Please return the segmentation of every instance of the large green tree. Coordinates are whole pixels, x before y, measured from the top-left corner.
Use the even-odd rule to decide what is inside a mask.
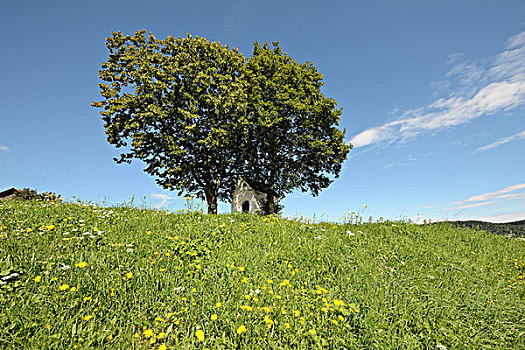
[[[343,140],[345,133],[337,128],[341,111],[333,100],[321,94],[322,76],[311,63],[299,64],[283,52],[276,42],[272,50],[266,42],[263,46],[255,43],[252,57],[247,61],[237,50],[199,37],[167,38],[160,40],[143,30],[130,35],[114,32],[105,40],[110,56],[99,71],[102,100],[93,102],[93,106],[100,108],[108,142],[123,150],[116,163],[131,162],[134,158],[146,163],[145,171],[155,177],[159,185],[182,194],[195,194],[208,203],[208,213],[216,213],[218,200],[230,201],[233,189],[240,175],[261,183],[269,191],[267,212],[273,212],[274,195],[282,197],[297,187],[316,195],[338,176],[349,149]]]
[[[256,42],[254,46],[253,55],[247,61],[245,68],[245,76],[248,95],[248,103],[247,116],[249,120],[248,126],[244,131],[244,172],[254,180],[265,185],[267,189],[267,212],[273,212],[274,195],[281,197],[297,188],[305,192],[309,191],[315,196],[339,176],[344,161],[351,147],[344,142],[344,131],[337,129],[341,112],[334,100],[325,96],[321,91],[323,77],[311,62],[300,64],[283,52],[277,41],[272,48],[265,42],[263,46]]]
[[[124,150],[115,160],[120,163],[138,159],[146,164],[145,172],[156,177],[158,184],[165,188],[178,191],[179,195],[191,193],[207,201],[209,213],[217,213],[217,199],[230,200],[231,191],[238,176],[242,131],[246,122],[246,89],[242,75],[245,59],[238,51],[200,37],[175,38],[171,36],[161,40],[143,30],[130,35],[114,32],[106,40],[106,45],[109,50],[109,60],[103,63],[99,75],[103,83],[99,84],[103,100],[93,102],[93,106],[101,108],[108,142]]]

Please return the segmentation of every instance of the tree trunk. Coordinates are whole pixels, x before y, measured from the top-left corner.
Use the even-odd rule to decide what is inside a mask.
[[[217,214],[218,204],[217,195],[216,191],[214,194],[213,191],[206,191],[206,198],[207,202],[208,214]]]
[[[271,188],[268,194],[267,192],[267,206],[266,211],[267,209],[266,215],[273,214],[274,214],[275,210],[274,203],[274,198],[273,191]]]

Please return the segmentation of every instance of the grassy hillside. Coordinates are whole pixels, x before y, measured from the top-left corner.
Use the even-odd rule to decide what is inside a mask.
[[[0,348],[115,349],[320,349],[437,349],[525,349],[525,241],[443,224],[422,226],[400,223],[351,225],[311,224],[272,217],[260,217],[243,214],[210,216],[199,213],[176,214],[133,208],[105,208],[77,204],[25,201],[0,201],[0,318]]]

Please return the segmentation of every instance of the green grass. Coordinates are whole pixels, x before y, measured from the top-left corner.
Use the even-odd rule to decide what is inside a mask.
[[[312,224],[273,217],[261,217],[243,214],[210,216],[198,212],[179,214],[127,207],[107,208],[77,204],[25,201],[0,201],[0,274],[5,284],[0,285],[0,348],[113,349],[254,349],[444,349],[525,349],[525,241],[454,227],[446,224],[422,226],[392,222],[354,225]]]

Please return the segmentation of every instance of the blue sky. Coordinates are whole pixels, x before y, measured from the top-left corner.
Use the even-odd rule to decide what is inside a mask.
[[[335,99],[343,110],[341,127],[346,129],[346,140],[355,144],[340,177],[317,197],[298,192],[283,199],[285,216],[301,215],[331,220],[343,217],[347,212],[360,211],[366,217],[398,219],[482,219],[492,221],[506,221],[525,218],[525,3],[521,1],[261,1],[55,1],[3,0],[0,6],[0,29],[2,33],[0,96],[0,190],[12,187],[28,187],[97,202],[113,203],[128,200],[134,195],[137,204],[164,205],[171,210],[182,208],[184,200],[157,186],[153,178],[143,172],[143,164],[117,165],[111,160],[119,152],[106,142],[102,121],[90,102],[98,99],[98,70],[107,57],[104,39],[117,29],[127,33],[145,28],[160,39],[168,35],[181,36],[186,32],[236,47],[247,57],[251,55],[253,41],[279,41],[285,51],[299,62],[312,61],[325,78],[324,94]],[[229,213],[229,205],[221,204],[219,209]]]

